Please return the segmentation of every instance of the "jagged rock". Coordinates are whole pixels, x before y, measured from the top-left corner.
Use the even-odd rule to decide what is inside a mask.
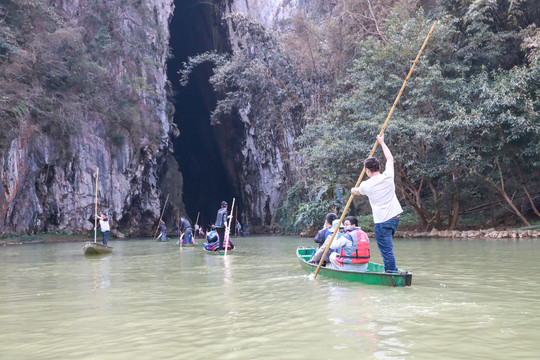
[[[136,142],[126,141],[120,145],[107,143],[103,134],[107,129],[101,119],[85,118],[80,134],[70,134],[61,139],[35,132],[30,121],[23,123],[18,136],[0,156],[0,219],[0,233],[32,233],[65,229],[77,232],[92,230],[95,199],[95,172],[99,167],[98,200],[99,210],[108,211],[113,227],[149,229],[160,213],[162,198],[159,175],[166,157],[170,156],[168,150],[172,119],[165,106],[167,98],[167,80],[165,63],[168,55],[168,25],[173,9],[173,0],[150,0],[141,2],[135,7],[119,0],[104,1],[96,8],[94,0],[69,1],[65,0],[48,0],[60,25],[85,32],[83,38],[92,39],[99,29],[87,26],[88,20],[102,15],[93,13],[98,9],[106,12],[111,24],[126,42],[126,47],[108,55],[108,59],[101,59],[101,66],[106,68],[110,78],[120,83],[144,78],[145,87],[138,89],[137,108],[151,124],[155,124],[160,135],[158,140],[142,134]],[[58,153],[59,140],[64,141],[70,152],[68,158]],[[131,44],[145,44],[153,50],[142,54],[143,49]]]

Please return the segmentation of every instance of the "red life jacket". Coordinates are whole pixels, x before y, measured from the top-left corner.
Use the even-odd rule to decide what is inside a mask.
[[[350,236],[352,240],[352,246],[346,247],[341,248],[339,255],[336,259],[341,262],[349,264],[359,264],[368,263],[370,258],[369,245],[369,239],[366,233],[359,228],[354,228],[347,231],[346,235]]]

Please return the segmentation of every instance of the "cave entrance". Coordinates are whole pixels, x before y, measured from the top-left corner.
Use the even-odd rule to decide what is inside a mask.
[[[233,190],[229,183],[225,168],[222,162],[214,131],[210,123],[210,114],[216,103],[216,97],[208,80],[212,73],[210,65],[198,67],[191,75],[189,84],[185,88],[180,85],[178,71],[189,56],[213,50],[220,52],[228,51],[226,29],[222,27],[219,12],[214,3],[197,0],[175,0],[175,10],[170,26],[170,45],[172,57],[167,64],[167,74],[173,88],[175,111],[174,120],[180,131],[180,137],[172,139],[174,154],[183,176],[183,200],[188,216],[194,224],[200,211],[199,224],[204,227],[214,223],[217,211],[222,200],[230,202],[233,196]]]

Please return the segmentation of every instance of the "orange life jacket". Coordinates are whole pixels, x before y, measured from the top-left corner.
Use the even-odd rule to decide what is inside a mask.
[[[345,236],[349,235],[352,240],[352,245],[341,248],[339,255],[337,258],[338,261],[349,264],[359,264],[368,263],[370,258],[369,245],[369,239],[366,233],[359,228],[353,228],[347,230]]]

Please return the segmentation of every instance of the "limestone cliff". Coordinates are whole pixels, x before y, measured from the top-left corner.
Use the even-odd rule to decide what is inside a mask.
[[[298,179],[298,164],[301,160],[295,149],[295,138],[301,133],[301,125],[290,119],[284,131],[272,131],[272,140],[262,142],[261,126],[257,125],[255,120],[259,115],[259,109],[255,109],[251,103],[239,110],[238,120],[243,124],[236,127],[236,131],[241,131],[243,136],[242,147],[237,156],[228,158],[228,162],[235,162],[229,167],[238,169],[232,176],[232,183],[237,184],[241,195],[242,202],[247,205],[244,216],[251,220],[251,225],[254,230],[271,231],[275,211],[285,198],[287,189]],[[226,9],[225,18],[236,13],[246,15],[261,23],[265,27],[279,30],[280,24],[285,23],[293,16],[299,12],[308,11],[309,2],[298,0],[239,0],[230,2]],[[230,44],[232,51],[238,50],[239,46],[250,46],[238,31],[230,20],[226,20]],[[224,143],[233,141],[239,137],[231,134],[231,138],[227,139]]]
[[[44,1],[8,0],[0,8],[7,22],[0,23],[2,48],[0,60],[2,97],[0,108],[3,123],[11,123],[9,134],[4,130],[0,161],[0,234],[21,232],[30,233],[61,230],[85,232],[93,228],[95,171],[99,167],[98,198],[99,209],[109,212],[114,228],[134,233],[149,233],[160,213],[163,197],[159,181],[167,176],[167,171],[176,171],[175,166],[170,166],[169,140],[174,131],[171,115],[173,111],[167,101],[167,82],[164,65],[168,54],[168,25],[173,9],[173,0],[122,1],[118,0],[50,0]],[[179,195],[172,202],[181,208]],[[28,77],[25,81],[18,81],[22,76]],[[39,74],[35,70],[44,67]]]

